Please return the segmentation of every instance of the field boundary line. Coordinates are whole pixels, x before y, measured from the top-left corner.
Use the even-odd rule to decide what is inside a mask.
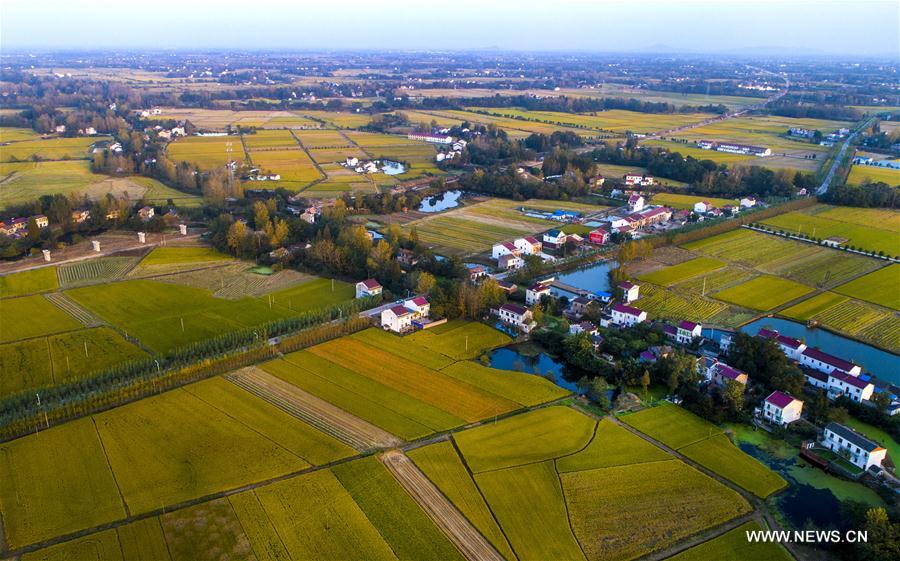
[[[474,526],[439,490],[406,455],[399,451],[389,451],[378,458],[386,468],[428,515],[433,521],[469,561],[500,561],[504,559],[493,546]]]
[[[92,424],[104,455],[105,460],[110,473],[116,486],[126,517],[130,517],[131,515],[129,506],[125,500],[119,484],[114,470],[109,459],[107,451],[101,435],[97,426],[96,420],[94,416],[91,416]]]
[[[57,308],[73,318],[87,328],[92,328],[106,325],[106,322],[101,318],[64,293],[60,291],[43,294],[44,298],[54,305]]]
[[[320,174],[322,176],[317,183],[328,179],[328,176],[321,167],[317,161],[306,147],[302,142],[296,135],[293,130],[289,130],[292,137],[297,144],[304,152],[310,160],[314,165],[316,169]]]
[[[670,558],[678,554],[717,538],[749,521],[762,519],[760,513],[754,511],[724,522],[715,526],[691,535],[677,542],[664,550],[646,554],[636,558],[636,561],[658,561]]]
[[[521,559],[519,552],[517,552],[515,547],[506,532],[493,509],[490,503],[484,495],[482,490],[478,484],[474,473],[471,469],[467,460],[460,450],[456,441],[451,433],[449,440],[454,450],[461,461],[468,475],[479,494],[479,495],[490,513],[492,518],[503,536],[516,559]]]

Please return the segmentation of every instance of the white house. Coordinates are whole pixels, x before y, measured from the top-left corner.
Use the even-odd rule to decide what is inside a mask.
[[[799,361],[801,365],[809,367],[820,371],[829,374],[836,370],[842,372],[855,376],[859,376],[861,372],[860,366],[823,352],[816,348],[807,348],[801,352]]]
[[[735,381],[745,386],[748,382],[749,378],[747,374],[722,362],[717,362],[710,368],[710,379],[716,384],[723,387],[727,381]]]
[[[862,469],[867,470],[872,466],[880,467],[887,454],[886,449],[864,436],[845,426],[832,422],[825,426],[821,444],[825,447],[844,456],[853,464]]]
[[[800,419],[804,402],[785,393],[778,391],[773,391],[764,401],[762,409],[762,414],[764,418],[776,424],[783,426]]]
[[[503,243],[494,244],[492,248],[492,259],[498,259],[502,256],[511,254],[518,255],[519,251],[515,244],[511,242],[501,242]]]
[[[870,399],[874,391],[874,386],[871,382],[863,380],[859,377],[836,370],[828,374],[828,385],[827,390],[829,398],[835,398],[843,395],[857,402],[861,402]]]
[[[543,234],[543,243],[548,244],[552,244],[553,247],[559,247],[565,244],[566,240],[566,234],[561,231],[562,230],[554,229]]]
[[[534,284],[526,289],[526,296],[525,300],[527,305],[531,306],[539,302],[543,296],[550,296],[551,291],[549,283],[539,283]]]
[[[516,270],[524,266],[524,260],[516,254],[504,254],[498,260],[498,268],[502,270]]]
[[[398,304],[382,311],[381,314],[381,326],[397,333],[401,333],[411,328],[411,324],[413,317],[412,312],[402,305]]]
[[[356,298],[361,298],[380,295],[382,293],[383,287],[374,279],[367,279],[356,283]]]
[[[626,281],[619,283],[618,287],[623,291],[623,297],[626,303],[633,302],[639,298],[639,292],[640,286],[636,284]]]
[[[421,296],[419,296],[405,301],[404,305],[412,314],[412,319],[428,318],[430,311],[430,304],[426,298]]]
[[[542,242],[531,236],[515,239],[514,244],[521,254],[526,255],[536,255],[542,252]]]
[[[496,312],[501,322],[514,327],[526,333],[528,333],[536,325],[533,319],[532,311],[520,305],[513,303],[505,303],[496,310]]]
[[[617,303],[612,306],[612,322],[617,325],[630,327],[636,324],[646,321],[647,317],[646,312],[636,308],[622,304]]]
[[[645,205],[645,201],[642,195],[634,194],[629,197],[628,204],[629,210],[632,212],[637,212],[642,211]]]
[[[448,145],[453,143],[453,138],[450,136],[429,134],[425,133],[409,133],[407,136],[408,139],[422,141],[437,144]]]
[[[749,196],[740,199],[740,206],[742,209],[747,208],[751,208],[757,204],[757,200],[754,196]]]
[[[693,212],[697,214],[705,214],[713,206],[707,201],[700,201],[695,203],[693,208]]]
[[[777,331],[763,328],[757,333],[757,337],[771,339],[779,346],[784,354],[791,360],[800,361],[801,354],[805,351],[807,347],[804,343],[797,339],[781,335]]]
[[[702,332],[702,325],[700,324],[688,321],[682,321],[677,325],[676,340],[677,342],[683,344],[689,344],[696,338],[700,337]]]
[[[597,328],[594,324],[589,321],[583,321],[583,322],[571,324],[569,328],[569,334],[575,335],[584,332],[588,333],[590,335],[597,335]]]

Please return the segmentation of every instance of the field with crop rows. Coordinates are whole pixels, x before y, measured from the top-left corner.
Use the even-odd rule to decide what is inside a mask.
[[[721,291],[715,294],[714,298],[746,308],[762,311],[767,311],[811,292],[811,288],[786,279],[763,275],[743,283]]]
[[[131,257],[100,257],[70,264],[58,266],[59,286],[65,289],[97,283],[105,283],[120,279],[133,267],[137,264],[139,258]]]
[[[782,545],[776,543],[759,541],[748,544],[747,532],[763,530],[757,522],[751,521],[713,539],[691,548],[670,558],[671,561],[719,561],[725,559],[736,561],[791,561],[793,558]]]
[[[715,259],[704,257],[699,257],[688,261],[641,275],[638,278],[644,281],[664,286],[670,286],[703,274],[718,270],[724,267],[724,263]]]
[[[852,245],[865,250],[876,252],[882,251],[886,254],[892,256],[900,253],[900,211],[888,209],[879,209],[836,207],[828,205],[816,205],[809,208],[780,215],[763,220],[763,224],[791,233],[797,233],[818,238],[841,237],[849,240],[846,245]]]
[[[881,182],[895,187],[900,185],[900,169],[894,169],[886,167],[859,165],[853,165],[847,179],[847,184],[852,185],[858,185],[873,182]]]
[[[686,319],[690,321],[701,322],[708,322],[711,318],[716,317],[718,323],[728,324],[726,318],[729,308],[726,304],[702,297],[698,294],[693,294],[672,289],[668,289],[650,284],[641,285],[641,296],[636,305],[653,318],[676,320]]]

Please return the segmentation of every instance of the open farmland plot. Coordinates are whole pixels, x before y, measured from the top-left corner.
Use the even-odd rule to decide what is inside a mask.
[[[581,114],[545,111],[533,111],[511,108],[477,108],[470,108],[480,113],[485,112],[491,114],[523,121],[534,121],[567,127],[572,127],[597,131],[630,132],[648,134],[700,122],[711,117],[711,115],[702,113],[685,113],[653,114],[614,109],[587,114]]]
[[[0,298],[33,294],[55,290],[59,286],[55,267],[44,267],[41,268],[0,276]]]
[[[894,312],[862,302],[853,300],[848,300],[829,307],[810,317],[824,326],[881,347],[893,350],[900,348],[900,317]],[[785,313],[791,313],[789,308]]]
[[[809,320],[832,307],[843,303],[849,300],[847,297],[831,292],[822,292],[781,311],[781,315],[803,321]]]
[[[747,532],[763,530],[757,522],[751,521],[713,539],[691,548],[670,558],[670,561],[719,561],[725,559],[733,561],[791,561],[793,558],[781,544],[770,542],[748,542]]]
[[[6,127],[0,127],[0,142],[7,143],[36,140],[40,139],[40,135],[33,130],[28,128]]]
[[[567,473],[560,475],[574,531],[589,561],[633,559],[649,552],[658,551],[696,532],[727,521],[750,511],[750,506],[734,491],[677,460],[664,461]]]
[[[704,257],[699,257],[682,263],[641,275],[637,278],[641,280],[664,286],[670,286],[699,275],[720,269],[726,265],[724,263],[715,259]]]
[[[9,321],[5,319],[0,324],[0,342],[10,342],[75,330],[84,327],[77,320],[54,305],[44,297],[39,295],[14,298],[7,298],[0,300],[0,317],[7,318],[22,318],[22,321]]]
[[[887,209],[876,209],[837,207],[826,205],[816,205],[809,208],[780,215],[763,220],[764,224],[786,232],[802,234],[819,238],[840,237],[848,239],[848,244],[873,252],[882,251],[888,255],[900,254],[900,211]]]
[[[523,230],[488,224],[483,222],[456,217],[451,213],[432,218],[429,217],[404,225],[404,229],[408,232],[414,228],[422,242],[446,252],[460,254],[469,254],[476,253],[490,249],[491,245],[499,241],[513,238],[523,234]]]
[[[682,408],[667,403],[659,406],[622,416],[621,420],[630,426],[672,448],[677,449],[721,433],[721,429]]]
[[[636,305],[654,318],[677,320],[685,319],[702,323],[716,317],[716,322],[722,324],[729,324],[733,322],[728,317],[733,313],[727,304],[703,297],[697,294],[668,289],[649,284],[641,286],[641,296]]]
[[[672,153],[679,153],[682,157],[686,158],[690,156],[698,160],[710,160],[717,164],[736,165],[767,165],[772,161],[772,157],[765,158],[765,162],[755,156],[729,153],[697,148],[693,143],[659,140],[641,141],[641,145],[663,148]],[[798,164],[802,160],[797,160]]]
[[[343,129],[352,129],[361,127],[369,124],[372,120],[372,116],[364,113],[338,112],[319,110],[300,110],[293,113],[307,117],[314,120],[323,122],[336,128]]]
[[[718,435],[678,449],[678,451],[701,465],[726,478],[760,498],[765,498],[784,487],[788,484],[777,474],[761,463],[743,452],[738,448],[724,435]]]
[[[111,178],[91,173],[89,161],[83,160],[72,160],[70,161],[53,161],[0,163],[0,208],[12,205],[30,203],[41,196],[59,194],[68,196],[72,193],[84,193],[92,199],[98,199],[108,193],[121,196],[126,192],[132,197],[140,196],[145,189],[134,183],[134,178]]]
[[[298,131],[294,133],[296,137],[306,149],[328,149],[351,148],[358,148],[356,145],[340,132],[335,130],[319,130],[315,131]]]
[[[70,541],[51,546],[35,552],[24,554],[20,557],[21,561],[67,561],[71,560],[88,561],[119,561],[123,559],[123,552],[116,529],[111,529]],[[165,557],[157,557],[161,561],[168,561],[167,552]]]
[[[125,510],[113,475],[106,460],[100,439],[91,419],[80,419],[0,445],[0,504],[7,544],[13,549],[67,533],[116,520],[125,516]]]
[[[745,269],[733,266],[727,266],[709,273],[682,282],[676,285],[677,289],[681,292],[685,291],[707,295],[731,286],[745,282],[755,277],[756,273],[750,270]]]
[[[523,377],[521,372],[514,371],[500,370],[483,366],[473,361],[460,361],[440,370],[443,374],[518,403],[524,406],[533,406],[567,396],[569,392],[540,376],[527,375]]]
[[[88,158],[88,148],[96,142],[110,140],[110,137],[80,137],[76,138],[60,138],[44,139],[16,142],[0,148],[0,158],[6,162],[22,161],[34,158],[46,160],[83,159]]]
[[[176,207],[183,208],[190,208],[200,206],[204,203],[202,197],[192,194],[185,193],[169,187],[154,178],[138,176],[131,176],[126,179],[130,185],[126,185],[127,192],[133,197],[139,196],[144,199],[149,203],[155,205],[169,205],[168,201],[172,201]]]
[[[190,246],[186,247],[158,247],[154,249],[141,260],[141,265],[145,266],[190,263],[197,263],[232,260],[233,258],[210,247],[198,246]]]
[[[867,165],[853,165],[847,179],[847,184],[852,185],[860,185],[866,183],[877,182],[881,182],[894,187],[900,186],[900,169]]]
[[[223,167],[229,158],[240,163],[244,158],[240,136],[213,136],[209,137],[191,136],[180,138],[168,144],[167,151],[170,157],[177,161],[187,161],[205,170]],[[226,152],[230,144],[231,150],[230,155]]]
[[[505,334],[484,324],[476,322],[469,322],[448,331],[436,334],[427,330],[423,330],[408,336],[409,340],[417,344],[440,353],[457,360],[473,358],[490,349],[510,343],[511,339]]]
[[[714,297],[720,300],[738,305],[742,307],[763,311],[771,309],[809,293],[813,290],[808,287],[786,279],[764,275],[716,293]]]
[[[834,288],[835,292],[884,306],[900,311],[900,264],[894,264]]]
[[[102,285],[97,285],[69,290],[65,293],[78,303],[139,340],[154,351],[164,353],[176,347],[210,338],[231,331],[253,326],[292,315],[289,310],[269,306],[261,300],[246,298],[236,301],[215,298],[206,290],[166,283],[142,280],[132,280]],[[129,302],[127,307],[122,307],[121,302]]]
[[[609,467],[630,465],[648,462],[654,462],[673,459],[668,453],[639,437],[608,419],[602,419],[598,424],[594,435],[590,443],[581,450],[571,455],[561,457],[556,461],[557,469],[560,473],[564,473]]]
[[[355,294],[355,287],[342,281],[320,278],[315,278],[258,298],[259,302],[266,304],[271,300],[271,309],[278,310],[283,313],[295,314],[342,303],[353,299]]]

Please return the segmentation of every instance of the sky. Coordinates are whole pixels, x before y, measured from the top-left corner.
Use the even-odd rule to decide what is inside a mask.
[[[475,50],[492,48],[525,51],[747,53],[752,54],[881,56],[900,60],[900,1],[896,0],[630,0],[383,0],[379,2],[370,0],[156,0],[152,2],[90,2],[79,0],[0,0],[0,49],[40,48],[251,49],[345,50],[360,49],[425,50]]]

